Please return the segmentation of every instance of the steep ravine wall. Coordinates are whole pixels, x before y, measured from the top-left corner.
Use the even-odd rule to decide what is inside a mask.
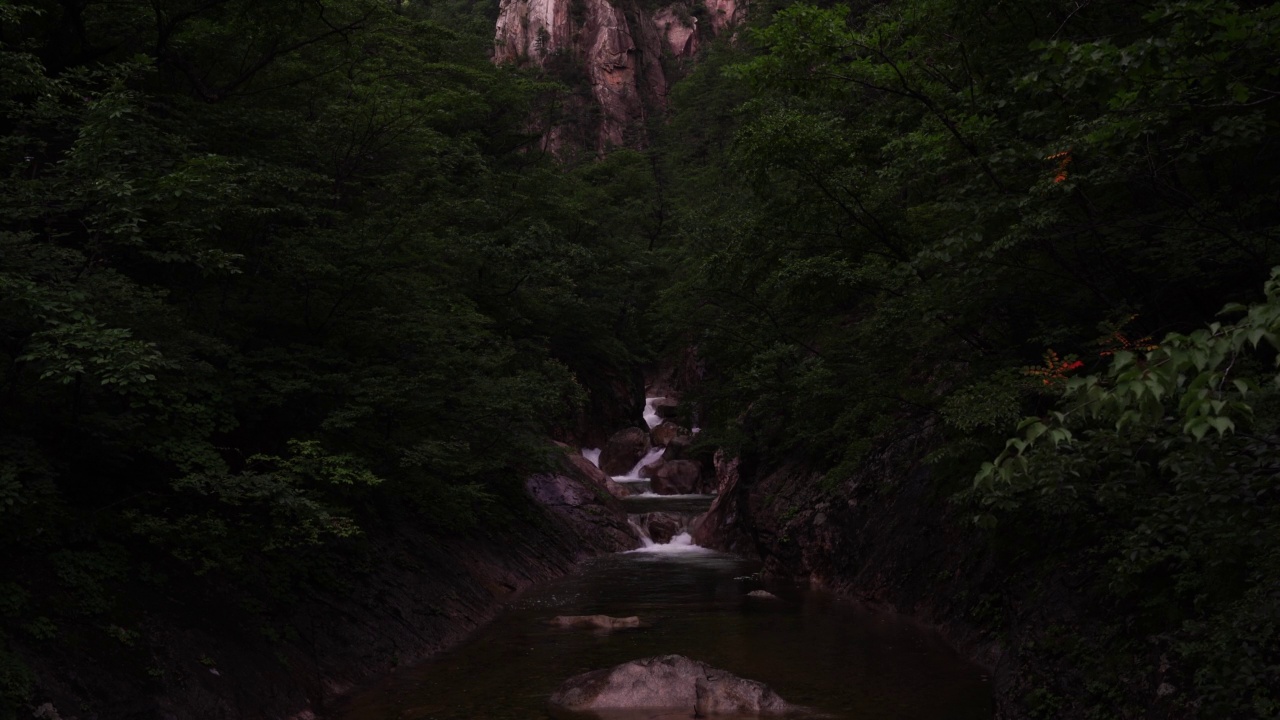
[[[745,4],[740,0],[694,0],[651,7],[638,0],[502,0],[495,30],[493,62],[547,68],[579,68],[590,93],[592,107],[568,108],[569,113],[597,116],[589,136],[577,138],[599,153],[611,148],[645,144],[645,125],[652,113],[664,110],[671,80],[663,59],[681,61],[694,58],[702,41],[726,30],[741,19]],[[556,153],[575,141],[564,124],[542,128],[545,148]]]
[[[566,461],[558,472],[531,476],[525,482],[525,501],[503,520],[464,534],[417,528],[410,513],[388,514],[385,525],[368,527],[360,550],[350,553],[348,566],[336,569],[327,583],[299,601],[288,616],[273,619],[266,628],[261,617],[238,608],[153,598],[137,637],[124,644],[31,647],[24,653],[39,681],[38,703],[49,703],[35,717],[89,720],[239,720],[322,717],[345,693],[399,667],[413,664],[460,642],[497,613],[506,599],[538,581],[563,575],[586,557],[633,548],[640,543],[619,503]]]
[[[991,673],[995,719],[1002,720],[1089,716],[1089,708],[1076,704],[1089,680],[1082,663],[1107,664],[1099,619],[1106,611],[1086,590],[1094,582],[1070,556],[1053,557],[1036,544],[997,544],[971,523],[971,510],[956,500],[956,489],[943,483],[923,460],[931,449],[927,432],[885,448],[853,474],[833,482],[799,462],[765,461],[747,450],[739,457],[716,456],[720,494],[707,515],[696,522],[693,537],[698,544],[761,559],[766,578],[810,584],[912,617],[940,632],[950,643]],[[1161,689],[1171,679],[1159,646],[1132,647],[1134,665],[1149,669],[1123,676],[1126,697],[1115,699],[1115,705],[1145,708],[1147,718],[1187,718],[1186,713],[1162,698]]]
[[[972,594],[984,585],[994,560],[944,494],[931,487],[929,472],[920,464],[898,464],[888,453],[863,467],[860,473],[836,485],[824,485],[823,476],[799,462],[767,466],[747,451],[739,457],[716,456],[719,497],[692,533],[698,544],[762,560],[765,577],[797,582],[843,594],[908,615],[937,628],[978,663],[992,670],[999,665],[1005,650],[992,632],[969,614],[976,601]]]

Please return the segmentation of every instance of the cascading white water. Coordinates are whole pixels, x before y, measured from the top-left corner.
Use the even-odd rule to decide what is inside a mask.
[[[642,543],[642,548],[646,548],[654,546],[655,542],[650,538],[647,532],[636,520],[634,516],[628,516],[628,523]]]
[[[656,396],[654,397],[647,397],[643,415],[645,421],[650,429],[651,429],[662,423],[662,419],[657,413],[654,407],[654,401],[665,399],[665,396]]]
[[[629,496],[633,498],[651,499],[654,498],[663,498],[675,501],[682,500],[709,500],[714,499],[715,495],[701,494],[660,494],[649,491],[645,491]]]
[[[658,544],[645,538],[645,546],[627,552],[627,554],[645,553],[658,554],[715,554],[715,551],[704,548],[693,543],[691,536],[688,532],[683,532],[671,538],[668,543]]]
[[[746,676],[792,688],[811,706],[787,715],[802,720],[989,720],[990,693],[975,671],[957,665],[953,650],[931,651],[937,642],[911,622],[898,631],[880,615],[867,615],[825,595],[792,594],[764,601],[748,594],[762,586],[756,574],[761,564],[695,545],[691,536],[697,517],[708,510],[714,495],[663,495],[647,492],[619,498],[641,548],[591,559],[569,576],[537,585],[511,602],[490,627],[452,652],[447,662],[432,662],[370,690],[345,705],[339,720],[375,720],[429,716],[443,720],[546,718],[547,690],[563,682],[570,668],[606,667],[641,657],[676,653],[696,657],[731,658]],[[548,622],[555,617],[591,614],[642,618],[641,629],[585,633]],[[648,489],[638,471],[661,456],[664,448],[655,448],[616,481],[633,489]],[[599,449],[587,448],[581,454],[599,467]],[[659,718],[657,712],[627,713],[626,718]],[[661,712],[661,718],[688,718],[687,708],[676,713]]]
[[[662,457],[665,448],[659,447],[653,447],[626,474],[619,476],[614,476],[614,481],[628,481],[641,480],[640,471],[645,466],[653,463]]]
[[[688,531],[678,533],[665,543],[655,543],[637,518],[648,512],[667,512],[684,517],[683,526],[687,528],[689,519],[704,510],[714,496],[697,494],[665,495],[652,492],[649,479],[641,477],[640,472],[644,467],[660,460],[665,452],[665,447],[652,447],[626,474],[611,476],[614,481],[630,489],[633,494],[623,499],[630,512],[629,523],[644,547],[631,552],[645,552],[675,554],[687,554],[701,552],[705,550],[694,544]],[[663,400],[664,396],[646,397],[644,418],[650,430],[664,421],[654,409],[654,401]],[[601,449],[583,448],[580,453],[598,467]]]
[[[359,697],[334,720],[382,720],[391,717],[451,720],[547,718],[547,692],[579,669],[608,667],[640,657],[675,654],[731,660],[747,676],[777,685],[787,699],[803,699],[786,717],[799,720],[991,720],[989,688],[957,660],[951,649],[931,650],[939,643],[912,623],[891,623],[822,594],[777,593],[782,599],[750,596],[763,585],[758,578],[760,564],[694,544],[691,530],[714,496],[641,494],[619,498],[639,548],[590,559],[569,576],[535,586],[512,601],[491,626],[449,654],[447,661],[431,662]],[[641,618],[640,628],[589,633],[563,627],[552,618],[584,615]],[[689,718],[689,706],[676,711],[619,711],[592,717],[636,720]],[[638,471],[663,451],[659,447],[616,481],[638,483]],[[582,454],[595,460],[599,457],[589,448]]]

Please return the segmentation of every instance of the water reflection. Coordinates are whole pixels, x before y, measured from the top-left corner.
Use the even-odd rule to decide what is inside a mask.
[[[346,720],[503,720],[552,718],[545,700],[562,681],[575,674],[653,655],[681,654],[768,684],[789,702],[812,708],[812,713],[841,720],[988,720],[990,692],[977,669],[965,663],[934,636],[894,616],[874,613],[827,595],[771,586],[779,600],[746,597],[746,593],[761,586],[750,577],[757,567],[738,558],[686,545],[681,552],[634,552],[600,558],[588,564],[579,574],[546,584],[516,600],[501,617],[465,645],[422,666],[393,677],[353,698],[336,717]],[[553,627],[546,622],[555,615],[639,615],[646,627],[607,632]],[[690,714],[645,712],[609,715],[604,720],[668,720]]]

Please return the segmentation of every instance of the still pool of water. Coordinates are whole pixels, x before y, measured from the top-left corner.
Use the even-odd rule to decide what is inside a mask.
[[[404,671],[350,698],[333,718],[344,720],[540,720],[553,718],[546,699],[564,680],[579,673],[653,655],[680,654],[767,684],[788,701],[808,708],[802,715],[847,720],[990,720],[990,690],[980,670],[961,659],[936,636],[898,616],[874,612],[826,594],[770,586],[780,601],[746,596],[761,585],[750,577],[756,567],[748,561],[695,547],[673,548],[657,546],[644,551],[605,556],[587,563],[576,575],[542,584],[514,600],[499,618],[462,646],[416,668]],[[646,627],[608,632],[553,627],[546,622],[557,615],[639,615]],[[607,720],[690,717],[691,712],[609,715]]]

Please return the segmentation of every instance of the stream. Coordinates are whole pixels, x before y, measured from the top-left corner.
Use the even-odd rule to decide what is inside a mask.
[[[933,633],[897,615],[870,610],[852,601],[804,588],[760,583],[755,562],[695,546],[684,531],[662,544],[643,537],[644,548],[590,560],[569,576],[539,584],[511,601],[500,616],[464,644],[417,667],[406,669],[351,697],[334,717],[343,720],[542,720],[566,718],[548,709],[547,698],[567,677],[654,655],[680,654],[767,684],[790,703],[803,707],[791,716],[848,720],[990,720],[992,691],[981,669],[967,662]],[[713,495],[653,495],[637,471],[653,458],[652,454],[616,480],[640,492],[622,500],[639,532],[642,513],[661,512],[680,517],[682,526],[709,507]],[[640,616],[642,627],[605,631],[554,627],[547,622],[556,615]],[[692,713],[640,712],[571,716],[604,720],[643,720],[691,717]],[[747,596],[757,589],[768,589],[777,599]],[[645,419],[656,425],[650,398]],[[582,452],[598,464],[598,453]]]

